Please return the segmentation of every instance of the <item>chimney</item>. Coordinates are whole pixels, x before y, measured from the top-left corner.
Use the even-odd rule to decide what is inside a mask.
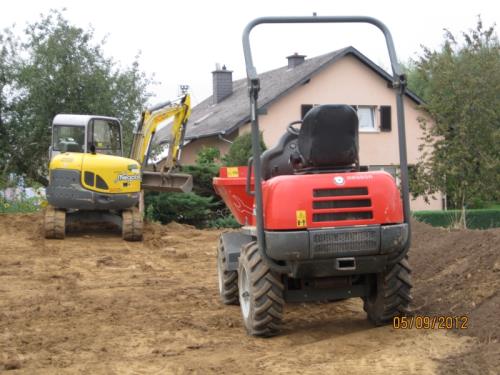
[[[232,71],[227,70],[226,66],[224,64],[221,69],[219,64],[216,64],[216,69],[212,72],[213,78],[213,104],[216,104],[222,101],[227,97],[231,95],[233,90]]]
[[[286,57],[288,60],[288,68],[291,69],[292,69],[301,64],[305,61],[305,59],[306,55],[299,55],[296,51],[294,54]]]

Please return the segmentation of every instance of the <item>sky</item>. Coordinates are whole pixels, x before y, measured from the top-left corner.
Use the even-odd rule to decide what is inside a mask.
[[[374,1],[360,0],[341,1],[327,0],[254,0],[248,1],[228,0],[140,1],[90,0],[83,1],[57,0],[17,0],[3,2],[0,11],[0,29],[12,28],[20,34],[26,24],[39,20],[41,14],[47,14],[50,9],[65,9],[64,14],[73,24],[86,29],[92,26],[97,42],[105,38],[104,53],[124,67],[129,66],[138,55],[139,68],[158,82],[150,88],[154,94],[151,103],[173,99],[179,94],[179,84],[189,84],[194,103],[200,102],[212,93],[212,72],[217,64],[224,65],[233,72],[233,79],[246,77],[241,40],[242,32],[247,23],[256,17],[267,16],[309,16],[315,12],[318,16],[360,15],[378,18],[388,26],[393,36],[399,60],[405,62],[422,54],[422,45],[437,49],[442,42],[445,27],[456,34],[475,27],[479,14],[485,26],[500,24],[500,1],[477,0],[464,2],[445,0],[422,0],[418,2],[381,0]],[[255,65],[259,73],[286,65],[286,56],[296,52],[312,57],[351,45],[387,70],[390,65],[382,33],[371,25],[260,25],[252,31],[251,40]]]

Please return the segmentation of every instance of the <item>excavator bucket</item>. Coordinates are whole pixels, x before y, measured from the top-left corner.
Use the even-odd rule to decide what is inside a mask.
[[[145,190],[163,192],[182,192],[184,193],[191,192],[193,185],[193,179],[190,174],[182,173],[165,173],[150,171],[144,171],[142,175],[142,189]]]

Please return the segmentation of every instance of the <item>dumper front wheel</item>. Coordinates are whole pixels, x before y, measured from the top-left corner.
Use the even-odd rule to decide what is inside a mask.
[[[220,238],[217,253],[217,264],[218,278],[219,292],[222,302],[227,305],[238,305],[238,275],[237,271],[227,271],[227,257],[223,246],[222,235]]]
[[[124,210],[122,212],[122,238],[127,241],[141,241],[143,237],[143,219],[141,214],[138,208],[134,207],[135,208]]]
[[[244,323],[248,334],[261,337],[267,337],[277,335],[280,331],[283,317],[284,299],[283,295],[284,287],[280,275],[270,270],[259,254],[258,247],[254,241],[243,247],[239,262],[238,280],[239,300]]]

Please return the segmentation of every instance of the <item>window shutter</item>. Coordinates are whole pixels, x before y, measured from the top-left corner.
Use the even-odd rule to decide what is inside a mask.
[[[309,104],[304,104],[302,105],[301,106],[301,119],[303,120],[308,111],[312,109],[313,107],[313,105]]]
[[[380,130],[386,132],[390,132],[392,128],[391,121],[391,106],[381,106],[380,109],[380,120],[381,118]]]

